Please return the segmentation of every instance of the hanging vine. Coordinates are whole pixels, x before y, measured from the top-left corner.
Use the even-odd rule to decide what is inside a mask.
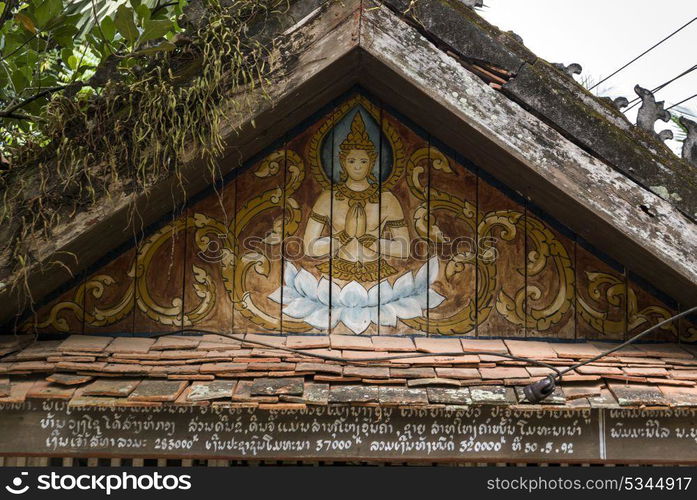
[[[12,167],[0,172],[0,233],[3,288],[12,288],[32,299],[27,278],[31,270],[41,262],[38,253],[42,241],[50,239],[56,228],[79,212],[93,207],[115,193],[135,199],[164,178],[174,175],[183,191],[182,166],[193,160],[204,160],[215,179],[216,160],[224,149],[222,124],[229,113],[243,111],[247,104],[239,96],[246,90],[264,86],[270,68],[269,57],[277,41],[266,37],[264,27],[288,8],[285,0],[240,0],[234,1],[202,0],[189,3],[172,21],[167,36],[141,44],[145,31],[139,26],[126,54],[112,53],[103,59],[89,79],[75,80],[53,94],[34,123],[30,134],[3,146]],[[98,30],[105,39],[121,35],[103,32],[109,28],[102,23]],[[120,32],[128,33],[129,26],[122,19]],[[88,87],[94,92],[82,92]]]

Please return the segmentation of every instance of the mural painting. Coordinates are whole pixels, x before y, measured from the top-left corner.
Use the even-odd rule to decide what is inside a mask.
[[[639,287],[620,264],[608,264],[575,235],[536,210],[485,173],[360,94],[353,94],[306,126],[265,157],[225,181],[225,186],[189,206],[185,214],[165,222],[137,247],[124,253],[27,319],[21,327],[25,331],[141,334],[183,328],[195,328],[238,333],[389,335],[459,335],[489,337],[551,337],[621,340],[629,327],[634,333],[674,314],[678,306]],[[689,322],[678,329],[671,325],[654,337],[663,340],[697,340],[697,330]]]

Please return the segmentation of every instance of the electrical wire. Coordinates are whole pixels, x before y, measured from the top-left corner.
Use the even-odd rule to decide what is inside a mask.
[[[583,366],[596,361],[625,347],[637,341],[652,332],[678,319],[697,312],[697,306],[695,306],[660,322],[645,330],[613,348],[603,352],[593,357],[566,368],[558,372],[560,377],[564,374]]]
[[[670,34],[636,57],[612,73],[592,86],[589,90],[593,90],[598,86],[611,78],[659,46],[671,38],[691,24],[697,20],[697,17],[695,17]]]
[[[675,104],[674,104],[667,108],[665,109],[669,110],[676,107],[681,105],[688,101],[697,97],[697,94],[695,94],[691,96]]]

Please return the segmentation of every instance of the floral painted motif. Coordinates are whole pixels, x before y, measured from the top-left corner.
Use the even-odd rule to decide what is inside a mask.
[[[286,263],[284,275],[284,285],[269,296],[275,302],[284,304],[283,313],[293,318],[303,320],[314,327],[321,328],[329,323],[333,329],[340,322],[357,334],[363,333],[371,323],[395,327],[398,319],[411,319],[422,317],[427,309],[437,307],[445,298],[430,288],[438,274],[438,258],[432,258],[414,274],[407,272],[397,278],[393,285],[384,280],[368,289],[356,281],[352,281],[342,287],[323,277],[318,279],[304,269],[299,270],[290,262]]]

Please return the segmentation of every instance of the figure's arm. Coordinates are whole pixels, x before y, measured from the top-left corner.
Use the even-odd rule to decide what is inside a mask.
[[[306,256],[314,257],[323,257],[329,255],[331,251],[331,237],[321,237],[322,233],[324,230],[325,224],[319,221],[314,218],[310,218],[307,225],[304,236],[304,244]]]
[[[383,193],[383,208],[384,220],[382,224],[381,238],[378,240],[379,250],[382,255],[397,258],[407,258],[409,254],[409,250],[410,240],[409,233],[401,206],[396,198],[390,193]],[[391,238],[385,238],[386,233],[390,234]]]
[[[306,255],[312,257],[324,257],[330,255],[331,252],[338,249],[337,245],[332,246],[332,236],[321,237],[326,225],[329,227],[331,233],[331,220],[329,215],[331,204],[331,194],[326,192],[321,194],[314,206],[310,215],[303,238],[303,242]]]
[[[404,227],[395,228],[391,229],[392,238],[388,239],[382,237],[379,241],[381,255],[397,258],[407,258],[409,253],[409,233],[407,227],[403,226]]]

